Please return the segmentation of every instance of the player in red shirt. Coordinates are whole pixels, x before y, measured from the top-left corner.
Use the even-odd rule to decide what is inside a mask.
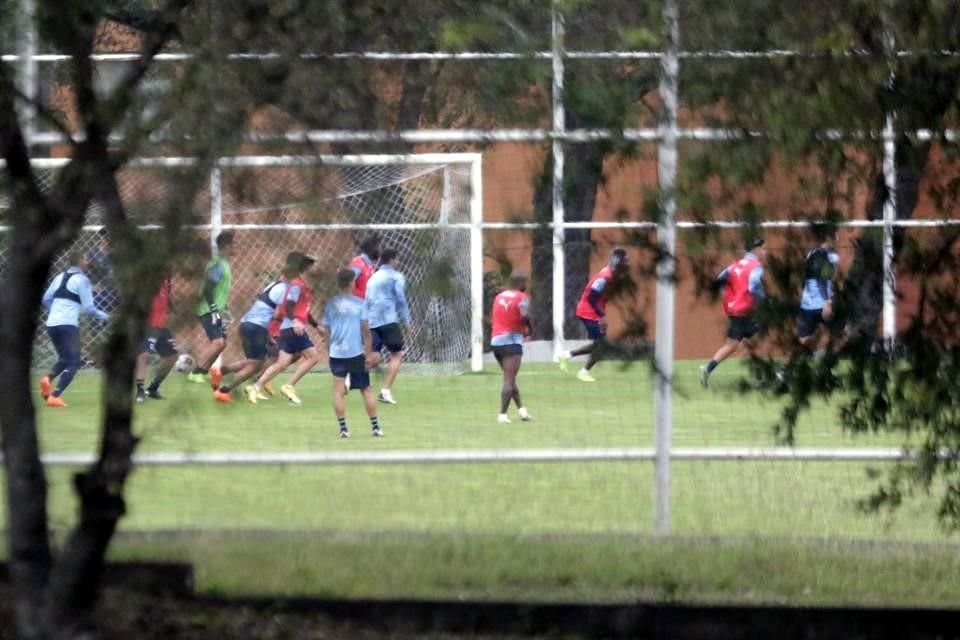
[[[159,387],[172,368],[178,356],[177,346],[167,325],[170,311],[172,292],[172,278],[168,275],[163,278],[159,289],[152,299],[146,338],[136,363],[136,402],[143,403],[147,397],[159,400],[164,398],[159,392]],[[145,390],[144,385],[150,354],[158,355],[160,359],[155,368],[153,380]]]
[[[765,297],[763,282],[765,250],[762,239],[755,239],[748,244],[745,255],[721,271],[714,280],[713,284],[718,289],[722,287],[723,310],[729,319],[729,326],[725,342],[716,352],[708,363],[700,367],[700,382],[705,388],[708,384],[709,376],[718,364],[735,353],[744,344],[749,345],[752,339],[759,331],[759,326],[755,321],[753,315],[759,301]]]
[[[498,423],[511,423],[507,413],[511,400],[515,401],[520,419],[528,422],[531,418],[522,402],[516,379],[522,360],[524,339],[530,333],[529,308],[529,298],[525,292],[527,285],[527,275],[520,271],[515,271],[510,276],[509,287],[494,298],[491,314],[492,322],[491,347],[494,355],[503,372],[500,411],[498,418]]]
[[[576,316],[583,324],[591,343],[572,351],[562,352],[559,363],[561,370],[567,371],[567,363],[570,358],[582,355],[589,355],[588,360],[576,376],[583,382],[596,382],[589,372],[600,358],[594,349],[605,339],[607,326],[606,309],[611,287],[629,268],[629,262],[625,249],[617,248],[612,252],[607,266],[589,280],[582,293],[575,311]]]
[[[349,262],[348,267],[354,271],[356,277],[354,284],[354,295],[362,299],[365,298],[367,282],[376,269],[377,261],[380,257],[381,247],[381,240],[379,234],[373,234],[366,237],[359,245],[360,253]]]

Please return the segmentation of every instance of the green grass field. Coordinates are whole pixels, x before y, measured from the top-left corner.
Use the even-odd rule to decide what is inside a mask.
[[[645,596],[716,601],[877,602],[943,603],[960,599],[960,585],[929,582],[944,566],[956,575],[958,546],[936,523],[933,498],[920,496],[892,515],[868,516],[857,511],[855,502],[873,488],[863,463],[740,461],[673,463],[673,538],[652,537],[652,462],[617,462],[211,467],[144,467],[137,470],[129,486],[130,510],[114,552],[120,556],[185,558],[197,563],[201,588],[210,591],[257,593],[313,593],[356,596],[470,596],[620,600]],[[136,423],[144,452],[164,452],[491,449],[652,446],[652,381],[645,365],[624,370],[610,362],[597,367],[598,384],[586,385],[548,365],[524,366],[519,380],[533,423],[496,424],[500,377],[495,370],[453,377],[402,375],[394,389],[397,406],[379,405],[385,439],[371,439],[358,394],[352,392],[347,407],[353,438],[341,442],[329,402],[330,376],[312,373],[298,386],[305,405],[296,407],[279,398],[253,406],[239,400],[229,407],[215,404],[207,387],[189,384],[175,373],[162,389],[170,399],[138,406]],[[674,446],[772,446],[778,404],[733,391],[741,365],[727,363],[716,372],[707,391],[696,384],[696,362],[678,363]],[[67,410],[40,408],[42,441],[47,452],[87,452],[96,446],[99,395],[96,373],[83,372],[67,393]],[[831,405],[815,406],[800,422],[798,447],[898,446],[890,436],[852,437],[843,433]],[[74,512],[66,467],[50,472],[52,516],[57,528],[69,526]],[[913,575],[891,592],[882,575]]]

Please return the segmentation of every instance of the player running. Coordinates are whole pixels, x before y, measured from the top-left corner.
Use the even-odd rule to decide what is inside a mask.
[[[205,383],[210,368],[226,347],[226,331],[221,314],[227,307],[232,280],[232,271],[228,261],[233,251],[233,233],[224,231],[216,238],[217,255],[210,260],[205,269],[200,301],[197,305],[196,311],[200,322],[209,341],[206,347],[197,355],[195,368],[187,377],[188,381],[196,383]],[[213,388],[217,389],[221,381],[215,374],[210,376],[210,382]]]
[[[137,403],[142,403],[148,398],[159,400],[164,399],[158,389],[174,365],[178,356],[177,346],[168,325],[168,321],[172,296],[172,278],[168,275],[163,277],[160,287],[152,299],[148,325],[147,335],[136,363],[136,394],[135,399]],[[144,385],[151,353],[157,355],[160,359],[155,368],[153,380],[145,390]]]
[[[393,267],[393,262],[397,254],[396,250],[390,248],[383,250],[380,259],[380,267],[368,280],[366,290],[366,307],[372,339],[373,352],[379,354],[384,347],[391,353],[383,386],[377,398],[379,401],[390,404],[397,404],[392,394],[392,388],[401,366],[405,335],[409,336],[411,331],[411,317],[405,292],[406,282],[405,276]],[[351,389],[353,385],[351,377]]]
[[[57,352],[58,360],[52,369],[39,380],[40,393],[47,405],[53,407],[67,407],[62,395],[76,374],[81,363],[81,352],[79,328],[79,315],[81,310],[99,320],[105,322],[109,319],[108,314],[97,308],[93,300],[91,283],[85,272],[89,263],[81,250],[70,253],[70,267],[52,280],[42,297],[42,306],[49,311],[46,325],[48,334]],[[56,389],[52,389],[53,380],[59,376]]]
[[[765,250],[763,239],[755,239],[749,243],[744,256],[721,271],[712,282],[717,289],[722,287],[723,309],[729,320],[729,326],[725,342],[717,351],[707,364],[700,367],[700,382],[703,387],[707,388],[710,374],[721,362],[737,352],[742,344],[750,345],[753,337],[758,333],[759,327],[753,316],[759,301],[765,297],[763,283]]]
[[[797,322],[797,334],[799,343],[808,349],[815,350],[818,346],[818,330],[821,324],[831,334],[835,335],[842,331],[842,324],[834,314],[833,305],[833,281],[836,275],[839,256],[834,248],[835,238],[835,231],[831,229],[818,233],[821,237],[821,244],[807,254],[805,263],[804,287],[801,299],[799,316]]]
[[[352,293],[363,300],[366,296],[367,283],[376,270],[377,262],[381,253],[381,240],[379,235],[375,233],[364,238],[359,245],[360,253],[351,260],[347,267],[354,271],[356,277]]]
[[[302,405],[301,401],[295,390],[295,385],[320,359],[316,348],[306,332],[306,325],[317,326],[310,312],[313,294],[303,275],[315,263],[315,259],[299,254],[300,260],[286,265],[284,272],[288,281],[284,295],[277,307],[277,315],[281,318],[280,333],[278,342],[279,354],[276,362],[268,367],[260,376],[255,384],[252,392],[248,392],[248,400],[253,392],[259,395],[265,385],[294,361],[299,358],[298,365],[294,372],[280,390],[281,394],[295,405]]]
[[[355,295],[355,272],[347,267],[336,274],[339,294],[328,301],[324,310],[321,331],[328,341],[329,349],[329,364],[333,380],[332,404],[337,419],[340,438],[345,439],[350,435],[346,420],[345,398],[347,391],[344,379],[349,373],[352,380],[351,388],[360,390],[371,426],[372,437],[384,436],[377,415],[375,402],[370,385],[368,369],[376,364],[377,352],[372,350],[372,340],[364,301]]]
[[[623,248],[616,248],[612,252],[607,265],[589,281],[583,290],[575,311],[576,317],[581,320],[591,343],[574,350],[561,353],[559,361],[561,371],[568,371],[568,359],[582,355],[588,355],[587,361],[577,374],[577,378],[584,382],[596,382],[595,378],[589,373],[593,366],[599,361],[600,357],[595,350],[605,341],[607,328],[606,309],[611,287],[629,268],[629,262],[626,252]]]
[[[527,281],[527,274],[518,270],[511,274],[508,289],[500,293],[494,298],[491,315],[492,319],[492,335],[490,343],[495,357],[503,372],[500,409],[497,422],[507,424],[511,422],[507,413],[511,400],[515,402],[519,416],[522,421],[529,421],[531,417],[522,402],[516,379],[522,361],[524,337],[530,333],[530,323],[528,315],[530,301],[526,293]]]

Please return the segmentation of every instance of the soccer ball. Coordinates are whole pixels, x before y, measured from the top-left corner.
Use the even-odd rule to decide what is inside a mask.
[[[190,354],[184,353],[179,355],[175,365],[176,370],[182,372],[187,373],[193,370],[195,366],[195,359]]]

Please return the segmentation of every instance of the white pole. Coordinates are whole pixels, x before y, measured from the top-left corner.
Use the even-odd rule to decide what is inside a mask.
[[[553,267],[552,295],[553,345],[553,356],[556,361],[564,347],[565,287],[565,242],[563,188],[564,166],[564,149],[561,141],[555,139],[552,144],[553,174],[552,183],[553,232],[552,245]],[[563,49],[564,29],[563,18],[555,0],[552,10],[552,77],[553,133],[562,133],[565,129],[565,113],[563,103],[564,71]]]
[[[655,359],[657,372],[654,402],[655,446],[654,529],[657,534],[669,534],[671,530],[671,504],[670,500],[671,474],[670,464],[672,433],[672,393],[674,349],[675,265],[674,261],[676,228],[675,224],[676,204],[675,194],[677,163],[677,123],[679,59],[678,55],[679,35],[678,11],[674,0],[667,0],[663,13],[666,39],[664,55],[661,59],[660,92],[664,106],[660,119],[662,135],[658,150],[658,172],[660,195],[661,218],[657,228],[657,240],[664,257],[657,266]]]
[[[478,153],[470,164],[470,183],[471,187],[470,206],[470,280],[471,302],[471,370],[477,372],[483,370],[483,211],[482,188],[482,159]]]
[[[886,115],[883,133],[883,172],[887,195],[883,208],[883,292],[882,331],[884,343],[892,352],[896,335],[896,277],[894,261],[894,234],[893,223],[897,216],[897,185],[895,113],[890,112]],[[895,80],[894,58],[895,46],[894,36],[888,25],[885,38],[890,69],[888,81],[888,90],[893,91]]]
[[[212,255],[216,255],[217,251],[216,244],[216,239],[221,231],[223,223],[222,216],[222,206],[221,169],[218,165],[211,169],[210,178],[210,195],[211,199],[210,222],[210,245]]]
[[[31,98],[37,98],[37,62],[35,58],[37,41],[34,17],[34,0],[21,0],[21,10],[18,49],[19,61],[17,76],[17,84],[21,93]],[[35,118],[36,110],[33,105],[18,101],[19,106],[18,111],[20,123],[25,141],[29,149],[33,142],[35,134]]]

